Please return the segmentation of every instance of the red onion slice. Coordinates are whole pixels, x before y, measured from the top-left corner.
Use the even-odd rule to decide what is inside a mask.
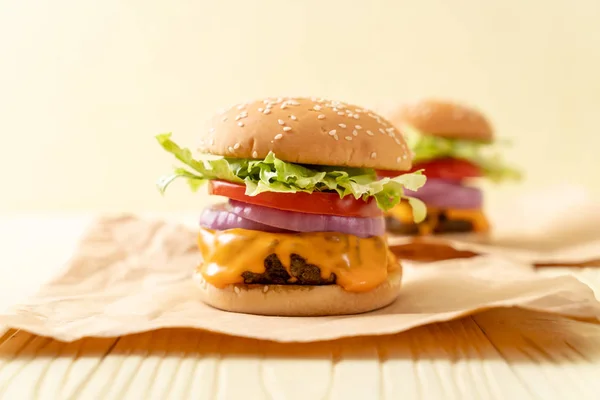
[[[268,207],[253,205],[233,200],[230,200],[231,208],[231,212],[245,219],[253,221],[262,224],[287,230],[299,232],[336,232],[354,235],[360,237],[379,236],[385,234],[385,221],[383,217],[371,218],[346,217],[329,215],[325,215],[302,213],[280,210]]]
[[[246,219],[235,214],[229,210],[229,205],[225,203],[225,204],[214,205],[203,210],[203,211],[200,217],[200,226],[208,229],[223,230],[238,228],[268,232],[280,233],[285,232],[285,230],[270,226]]]
[[[433,178],[428,178],[424,186],[415,192],[406,190],[406,195],[418,198],[430,206],[441,208],[470,209],[474,209],[481,208],[483,201],[481,190],[473,187],[464,186],[457,182]]]

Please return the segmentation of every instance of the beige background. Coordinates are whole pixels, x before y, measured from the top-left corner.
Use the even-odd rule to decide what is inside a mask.
[[[204,196],[190,193],[179,184],[163,199],[154,188],[154,180],[173,165],[172,159],[155,144],[154,134],[171,130],[180,142],[192,145],[195,131],[214,110],[229,103],[267,95],[308,94],[341,99],[384,110],[395,103],[423,95],[452,96],[478,105],[490,115],[501,135],[515,142],[506,155],[527,170],[528,188],[543,188],[552,196],[554,186],[566,183],[582,187],[598,199],[600,195],[597,122],[600,106],[600,2],[596,0],[558,1],[445,1],[318,1],[265,0],[245,1],[60,1],[4,1],[0,3],[0,103],[2,188],[0,202],[3,211],[36,209],[155,210],[195,209],[207,200]],[[489,200],[496,201],[521,192],[519,185],[489,187]]]

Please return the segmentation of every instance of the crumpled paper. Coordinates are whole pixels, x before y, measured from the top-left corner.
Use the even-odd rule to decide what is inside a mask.
[[[480,256],[469,259],[449,260],[416,266],[404,261],[405,272],[404,287],[398,300],[383,309],[358,315],[327,317],[270,317],[230,313],[211,308],[201,302],[191,277],[199,258],[194,230],[177,223],[126,215],[103,218],[94,222],[77,246],[73,256],[59,275],[40,289],[36,295],[0,314],[0,324],[65,341],[72,341],[85,337],[111,337],[168,327],[190,327],[239,336],[283,342],[302,342],[326,340],[351,336],[391,334],[429,323],[449,320],[494,307],[517,307],[558,314],[568,317],[596,322],[600,322],[600,305],[589,287],[572,276],[542,277],[523,264],[493,255]]]

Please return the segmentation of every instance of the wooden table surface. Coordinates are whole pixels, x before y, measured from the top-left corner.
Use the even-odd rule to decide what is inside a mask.
[[[376,399],[600,399],[600,326],[516,309],[496,309],[455,321],[426,326],[396,335],[359,338],[304,344],[282,344],[237,338],[186,329],[164,330],[108,339],[85,339],[71,343],[64,343],[9,329],[0,339],[0,399],[71,399],[111,399],[116,398],[155,399]],[[4,218],[0,233],[3,249],[1,306],[6,306],[33,291],[54,273],[89,219],[85,216],[29,215]],[[600,293],[600,269],[552,269],[538,271],[541,275],[573,273]]]

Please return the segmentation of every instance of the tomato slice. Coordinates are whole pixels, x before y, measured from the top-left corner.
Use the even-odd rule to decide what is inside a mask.
[[[346,196],[340,199],[339,194],[330,192],[294,193],[263,192],[255,196],[249,196],[245,194],[245,186],[224,181],[216,180],[209,182],[208,187],[209,194],[223,196],[246,203],[264,206],[282,210],[315,214],[320,214],[353,217],[378,217],[382,215],[382,211],[378,207],[374,198],[370,198],[367,202],[361,199],[357,200],[352,196]]]
[[[456,181],[460,181],[464,179],[481,177],[482,175],[480,168],[476,165],[466,160],[453,158],[442,158],[414,164],[410,172],[422,169],[424,174],[429,178],[435,178]],[[395,171],[379,171],[378,169],[377,174],[381,177],[394,177],[399,175],[403,172]]]

